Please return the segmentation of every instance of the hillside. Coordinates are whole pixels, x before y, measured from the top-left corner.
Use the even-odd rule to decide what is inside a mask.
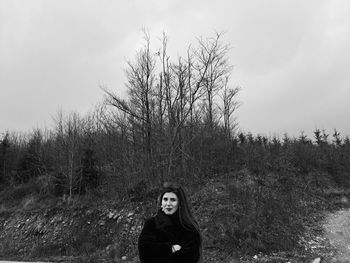
[[[1,195],[2,199],[0,222],[0,259],[27,260],[41,260],[59,262],[138,262],[137,247],[137,239],[143,223],[155,210],[154,194],[139,198],[126,198],[122,200],[108,200],[99,196],[87,196],[71,199],[47,197],[43,199],[33,195],[23,196],[15,200],[15,191],[6,193],[6,199],[3,191]],[[206,262],[309,262],[312,258],[323,257],[331,257],[334,251],[324,233],[322,222],[330,212],[323,209],[326,205],[325,200],[308,198],[302,206],[308,207],[308,216],[300,217],[299,232],[295,232],[296,237],[288,237],[292,240],[296,238],[297,242],[283,250],[274,249],[258,251],[255,242],[266,242],[266,237],[254,237],[253,232],[248,222],[240,222],[239,204],[232,203],[233,185],[228,178],[223,177],[213,180],[209,180],[205,185],[191,189],[190,197],[196,217],[199,221],[203,236],[204,257]],[[336,209],[346,208],[348,204],[339,200],[347,194],[342,191],[327,195]],[[283,225],[277,225],[270,231],[288,231],[289,226]],[[280,236],[276,235],[276,242],[281,242]]]

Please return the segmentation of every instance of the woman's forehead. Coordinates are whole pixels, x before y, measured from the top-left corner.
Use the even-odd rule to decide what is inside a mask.
[[[171,198],[175,198],[173,197],[177,198],[177,195],[175,193],[171,192],[166,192],[165,194],[164,192],[163,199],[164,197]]]

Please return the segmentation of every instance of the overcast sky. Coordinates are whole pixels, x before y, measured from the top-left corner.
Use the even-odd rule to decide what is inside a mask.
[[[146,27],[150,32],[151,40],[156,46],[163,31],[169,36],[169,48],[175,55],[184,52],[189,44],[196,44],[196,38],[202,36],[212,36],[215,31],[226,31],[223,40],[232,46],[229,56],[234,68],[230,85],[242,87],[238,99],[243,103],[236,115],[241,131],[270,135],[287,133],[292,136],[298,136],[302,130],[309,135],[318,127],[332,133],[335,127],[343,136],[350,135],[350,98],[350,1],[346,0],[186,0],[84,0],[80,1],[66,0],[0,0],[0,134],[6,131],[29,131],[34,128],[52,128],[53,118],[60,109],[65,112],[76,111],[84,114],[104,97],[99,85],[103,85],[121,94],[125,91],[125,70],[127,60],[133,60],[136,52],[142,45],[142,28]]]

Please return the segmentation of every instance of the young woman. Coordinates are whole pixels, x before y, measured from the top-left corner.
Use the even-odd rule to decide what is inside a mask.
[[[159,204],[160,208],[156,216],[152,217],[146,221],[139,237],[139,241],[138,246],[141,263],[195,263],[199,262],[201,255],[201,237],[199,227],[190,210],[189,205],[184,190],[180,187],[176,187],[173,185],[168,185],[163,190],[159,197]]]

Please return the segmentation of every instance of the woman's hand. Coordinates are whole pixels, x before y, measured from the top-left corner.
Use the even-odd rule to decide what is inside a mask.
[[[176,244],[172,246],[172,253],[174,253],[180,250],[181,248],[181,246],[177,244]]]

